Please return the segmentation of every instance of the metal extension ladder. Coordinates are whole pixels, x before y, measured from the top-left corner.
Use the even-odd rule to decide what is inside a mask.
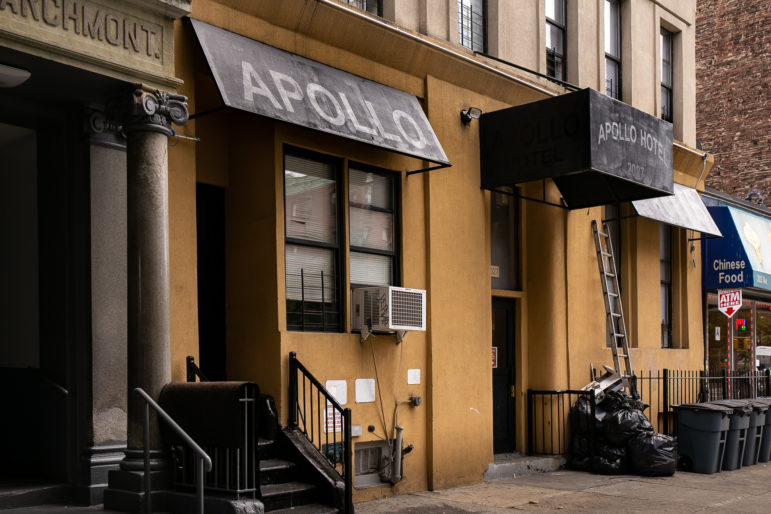
[[[614,370],[621,376],[624,386],[634,398],[638,398],[635,379],[632,370],[629,353],[629,347],[624,318],[614,254],[607,223],[602,222],[602,230],[599,230],[597,220],[592,220],[592,226],[599,270],[605,305],[608,334],[610,338],[614,366]],[[620,365],[620,359],[623,359],[624,367],[623,372]]]

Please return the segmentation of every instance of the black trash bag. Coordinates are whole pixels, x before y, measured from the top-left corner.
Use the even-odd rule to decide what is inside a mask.
[[[619,390],[617,391],[609,391],[605,393],[605,397],[601,405],[609,413],[614,413],[622,409],[632,409],[644,411],[650,406],[644,402],[635,399],[623,390]]]
[[[675,473],[676,463],[675,457],[676,453],[675,444],[673,438],[665,435],[653,432],[642,432],[629,439],[627,453],[631,466],[635,473],[646,476],[670,476]]]
[[[592,453],[590,436],[582,434],[573,434],[571,437],[570,456],[576,458],[591,457]]]
[[[614,413],[606,415],[603,421],[603,434],[606,440],[611,444],[619,446],[623,445],[633,436],[642,432],[654,432],[653,427],[648,419],[640,410],[634,409],[620,409]]]
[[[568,459],[567,466],[570,470],[581,471],[590,471],[592,467],[592,457],[588,456],[584,457],[576,457],[572,456]]]
[[[585,396],[581,396],[571,408],[570,415],[571,428],[573,433],[579,433],[583,434],[591,431],[594,426],[594,421],[592,417],[592,413],[591,400]]]
[[[625,460],[621,458],[613,459],[607,459],[600,456],[596,456],[591,458],[591,471],[598,474],[609,475],[613,475],[624,474],[626,469]]]

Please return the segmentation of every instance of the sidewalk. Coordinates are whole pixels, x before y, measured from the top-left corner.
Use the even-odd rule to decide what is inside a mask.
[[[476,485],[437,491],[427,491],[356,504],[356,514],[382,513],[397,514],[407,513],[436,514],[509,512],[513,510],[576,512],[666,512],[680,513],[715,512],[771,513],[771,466],[767,463],[712,475],[678,472],[672,477],[649,478],[629,475],[607,476],[564,470],[554,472],[499,479]]]
[[[625,513],[635,512],[688,513],[714,512],[729,513],[771,513],[771,464],[759,464],[738,470],[707,475],[679,472],[672,477],[649,478],[629,475],[607,476],[564,470],[499,479],[471,486],[435,491],[426,491],[355,504],[356,514],[384,513],[395,514],[436,514],[493,513],[517,511],[602,512]],[[5,510],[0,513],[39,514],[94,514],[102,511],[101,506],[89,507],[50,506]]]

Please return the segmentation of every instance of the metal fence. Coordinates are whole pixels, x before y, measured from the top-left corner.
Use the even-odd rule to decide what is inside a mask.
[[[566,454],[569,449],[570,426],[569,421],[570,409],[582,395],[590,401],[593,411],[594,401],[594,393],[589,391],[571,390],[550,391],[544,390],[528,390],[527,399],[528,432],[527,455],[559,455]]]
[[[741,399],[771,396],[771,370],[741,372],[663,369],[656,371],[636,371],[637,390],[642,400],[650,406],[645,412],[657,432],[676,436],[677,420],[673,406],[682,404],[697,403],[726,399]],[[571,408],[582,395],[589,397],[593,407],[594,393],[574,390],[549,391],[545,390],[528,390],[527,401],[527,451],[529,455],[563,455],[569,452],[570,431],[569,414]]]

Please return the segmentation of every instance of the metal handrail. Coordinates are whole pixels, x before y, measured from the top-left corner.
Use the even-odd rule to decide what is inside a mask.
[[[149,459],[150,447],[149,422],[151,407],[155,410],[160,419],[166,422],[171,428],[193,451],[198,456],[196,489],[197,507],[198,514],[204,514],[204,471],[209,472],[212,468],[212,462],[210,457],[143,389],[138,387],[134,389],[134,393],[140,396],[145,401],[143,431],[144,458],[145,509],[148,514],[152,512],[151,491],[150,458]]]
[[[351,409],[343,408],[336,400],[297,358],[296,352],[290,352],[289,359],[290,368],[289,373],[289,390],[290,404],[288,425],[299,429],[297,417],[299,412],[303,424],[302,433],[314,446],[319,453],[331,464],[344,481],[345,493],[343,512],[348,513],[354,512],[352,496],[353,484],[351,427]],[[333,435],[333,459],[323,453],[315,441],[311,440],[308,433],[308,422],[305,418],[305,412],[299,407],[298,380],[298,371],[303,375],[303,383],[306,379],[325,400],[325,405],[329,405],[341,415],[342,421],[342,460],[341,464],[343,473],[337,470],[336,464],[338,464],[336,453],[337,443],[336,436]],[[313,408],[311,407],[310,419],[311,431],[313,431]],[[321,423],[321,412],[319,412],[315,423]],[[303,398],[305,398],[305,388],[303,384]]]

